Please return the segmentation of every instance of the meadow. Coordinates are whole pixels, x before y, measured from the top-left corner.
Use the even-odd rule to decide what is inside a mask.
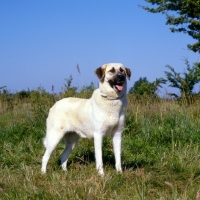
[[[173,200],[200,199],[200,98],[190,105],[170,99],[153,99],[144,97],[137,99],[132,95],[127,95],[129,104],[127,108],[125,129],[123,135],[122,154],[123,174],[117,174],[114,168],[114,158],[111,139],[105,138],[103,146],[103,155],[105,174],[103,178],[98,175],[95,168],[94,151],[93,140],[85,139],[80,139],[69,160],[68,172],[62,172],[59,161],[60,155],[65,145],[62,141],[53,153],[48,164],[46,174],[41,174],[40,170],[41,166],[41,161],[44,151],[42,139],[45,135],[45,124],[49,108],[58,100],[64,97],[73,96],[77,97],[90,98],[92,91],[84,90],[77,92],[72,89],[59,94],[49,94],[43,89],[39,89],[29,92],[20,93],[12,95],[5,93],[0,93],[0,199],[11,199],[16,200],[35,199],[80,199],[125,200],[150,199]]]

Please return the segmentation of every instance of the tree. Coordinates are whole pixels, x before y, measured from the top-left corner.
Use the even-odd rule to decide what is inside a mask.
[[[182,32],[187,34],[197,41],[196,43],[192,44],[188,44],[188,48],[195,52],[199,51],[200,49],[200,0],[144,0],[147,2],[157,6],[152,8],[147,6],[142,6],[142,8],[152,13],[160,13],[165,14],[167,19],[166,24],[168,25],[172,25],[172,27],[170,28],[172,32]]]
[[[150,87],[148,87],[148,85],[150,86],[148,81],[146,77],[140,77],[139,80],[134,83],[133,87],[130,88],[129,93],[132,94],[136,94],[143,95],[145,93],[149,93],[149,89],[151,94],[151,91]]]
[[[134,83],[133,87],[130,88],[129,93],[132,94],[138,95],[141,96],[141,95],[154,96],[154,97],[157,96],[156,93],[160,86],[162,88],[161,84],[163,84],[167,81],[165,79],[161,78],[159,78],[152,82],[149,82],[146,77],[140,77],[139,80]]]
[[[185,61],[186,67],[186,71],[184,72],[182,78],[179,72],[178,74],[174,69],[174,68],[168,65],[166,67],[172,72],[165,71],[165,74],[169,83],[170,83],[169,86],[172,87],[176,88],[180,90],[181,98],[186,98],[188,104],[189,103],[191,102],[191,95],[193,92],[194,87],[196,83],[200,82],[200,63],[194,63],[192,67],[190,67],[188,60]],[[179,97],[177,94],[175,94],[171,93],[172,96]]]

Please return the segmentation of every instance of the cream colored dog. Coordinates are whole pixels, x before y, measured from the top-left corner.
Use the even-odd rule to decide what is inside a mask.
[[[104,175],[102,157],[102,141],[104,136],[111,136],[113,140],[113,145],[116,165],[115,163],[116,170],[120,172],[122,171],[121,164],[121,139],[124,126],[125,115],[125,111],[127,103],[126,96],[127,85],[126,78],[130,79],[131,73],[130,69],[126,68],[121,63],[108,63],[96,69],[95,73],[100,80],[99,88],[94,91],[92,96],[90,99],[70,98],[65,98],[55,103],[55,104],[50,110],[47,120],[47,127],[46,138],[44,138],[44,143],[46,150],[42,160],[42,173],[46,173],[46,167],[51,154],[63,137],[66,143],[66,146],[61,156],[61,163],[63,170],[67,170],[67,163],[70,152],[72,151],[80,137],[85,138],[90,138],[94,137],[94,142],[96,163],[96,167],[100,175]]]

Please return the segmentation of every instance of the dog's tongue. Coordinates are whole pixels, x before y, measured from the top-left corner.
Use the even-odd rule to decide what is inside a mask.
[[[118,91],[122,91],[123,90],[123,86],[117,85],[114,86],[116,87]]]

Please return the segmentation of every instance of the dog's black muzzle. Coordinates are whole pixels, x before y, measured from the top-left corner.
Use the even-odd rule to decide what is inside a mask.
[[[115,78],[113,80],[109,80],[110,85],[115,91],[120,92],[123,90],[123,85],[126,80],[126,78],[124,74],[119,73],[117,74],[116,74]]]
[[[125,81],[125,75],[120,73],[118,73],[117,76],[117,83],[119,83],[123,84]]]

